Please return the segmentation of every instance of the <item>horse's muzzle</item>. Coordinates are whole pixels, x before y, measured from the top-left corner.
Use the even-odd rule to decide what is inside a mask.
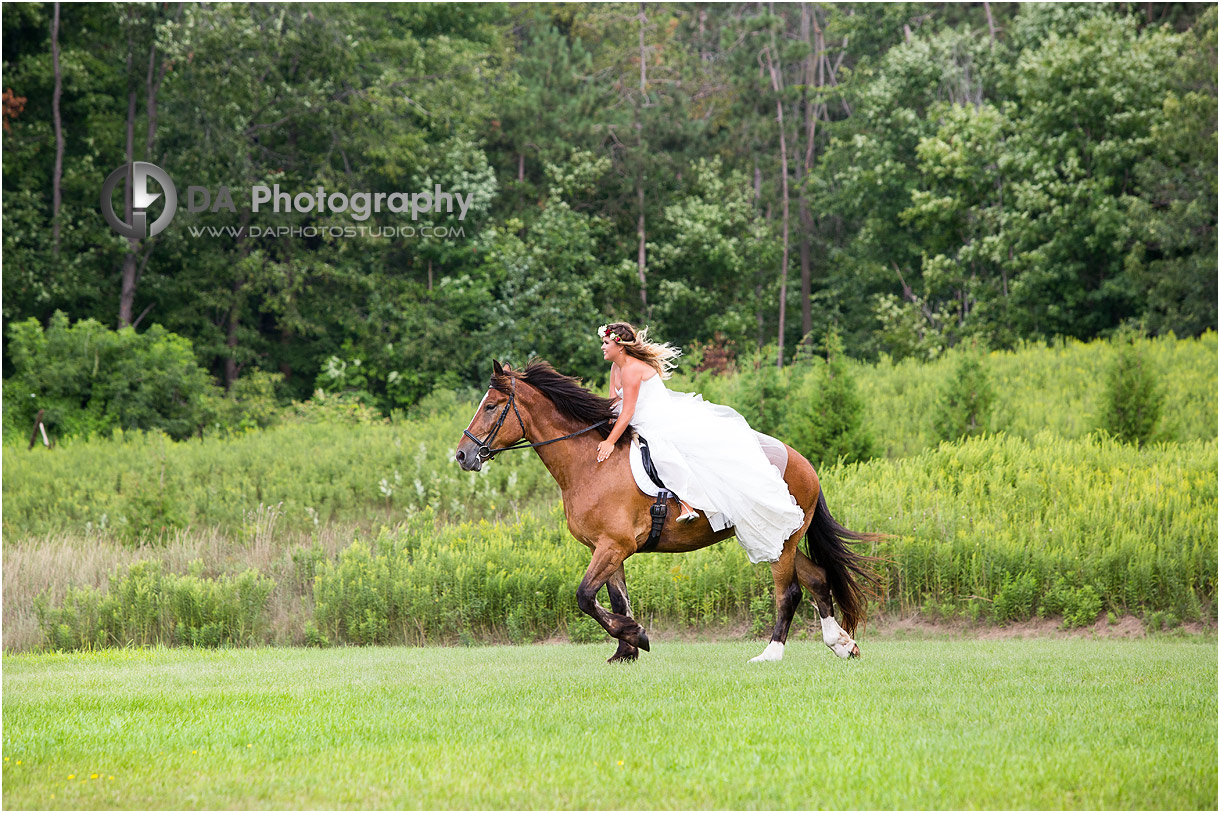
[[[458,448],[455,454],[455,459],[464,471],[480,471],[482,466],[482,460],[476,452],[463,450],[462,448]]]

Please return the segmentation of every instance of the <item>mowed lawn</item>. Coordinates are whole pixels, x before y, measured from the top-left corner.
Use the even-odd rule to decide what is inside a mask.
[[[3,800],[5,808],[1140,808],[1215,808],[1217,801],[1217,645],[1209,638],[862,641],[863,661],[840,662],[817,642],[792,642],[781,664],[747,664],[764,643],[679,643],[654,639],[654,651],[634,665],[607,666],[610,644],[503,647],[108,651],[99,654],[10,656],[3,658]]]

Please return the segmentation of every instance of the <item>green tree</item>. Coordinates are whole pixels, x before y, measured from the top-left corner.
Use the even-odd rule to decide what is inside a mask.
[[[1099,418],[1099,426],[1120,440],[1142,446],[1152,438],[1159,418],[1164,398],[1164,391],[1158,384],[1156,374],[1139,348],[1133,335],[1123,334],[1115,339],[1115,357],[1108,372]]]
[[[938,400],[933,420],[934,430],[940,439],[950,441],[985,433],[989,430],[991,413],[995,398],[995,393],[980,353],[972,349],[966,349],[961,352],[952,377],[948,380]]]
[[[113,332],[92,318],[71,324],[66,314],[57,310],[45,329],[33,318],[12,324],[8,332],[15,373],[5,389],[6,420],[10,426],[31,425],[37,410],[44,409],[44,422],[63,436],[108,431],[112,428],[158,430],[180,439],[198,431],[210,418],[215,392],[207,373],[197,365],[190,342],[155,324],[142,334],[129,326]]]
[[[1136,195],[1128,199],[1129,218],[1134,226],[1134,243],[1125,263],[1143,309],[1141,316],[1154,334],[1196,335],[1217,325],[1216,221],[1217,203],[1216,143],[1216,9],[1211,6],[1183,38],[1178,60],[1170,72],[1170,87],[1161,104],[1161,114],[1151,127],[1149,156],[1133,170],[1137,181]]]
[[[828,333],[825,345],[826,359],[824,364],[817,364],[808,371],[788,402],[783,436],[786,441],[816,464],[832,464],[840,459],[846,462],[856,462],[870,459],[875,454],[875,441],[865,421],[865,404],[857,392],[840,336],[833,330]]]

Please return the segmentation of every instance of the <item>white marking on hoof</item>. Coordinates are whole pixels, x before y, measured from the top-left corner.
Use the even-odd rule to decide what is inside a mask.
[[[771,641],[760,655],[753,658],[748,662],[759,662],[778,661],[782,660],[784,652],[784,644],[776,641]]]
[[[821,619],[824,643],[840,658],[847,659],[859,653],[855,640],[844,631],[832,616],[828,616]]]

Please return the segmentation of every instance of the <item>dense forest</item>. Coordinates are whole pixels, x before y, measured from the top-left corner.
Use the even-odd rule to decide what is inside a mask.
[[[518,362],[540,355],[568,373],[601,378],[596,325],[618,318],[645,324],[707,365],[750,354],[781,365],[822,348],[833,329],[854,358],[932,358],[962,341],[997,350],[1058,336],[1088,340],[1125,330],[1193,337],[1217,325],[1216,5],[1210,4],[807,3],[542,5],[8,4],[3,6],[3,306],[6,380],[38,364],[39,332],[82,324],[133,329],[193,358],[225,390],[252,376],[275,382],[279,398],[307,398],[317,388],[358,390],[381,411],[410,406],[435,389],[482,384],[492,357]],[[104,221],[98,199],[106,176],[130,160],[164,167],[178,188],[179,210],[166,230],[145,240],[121,237]],[[292,192],[457,192],[469,209],[411,217],[386,210],[358,222],[347,212],[252,212],[250,189],[273,184]],[[188,207],[187,186],[231,190],[235,207]]]

